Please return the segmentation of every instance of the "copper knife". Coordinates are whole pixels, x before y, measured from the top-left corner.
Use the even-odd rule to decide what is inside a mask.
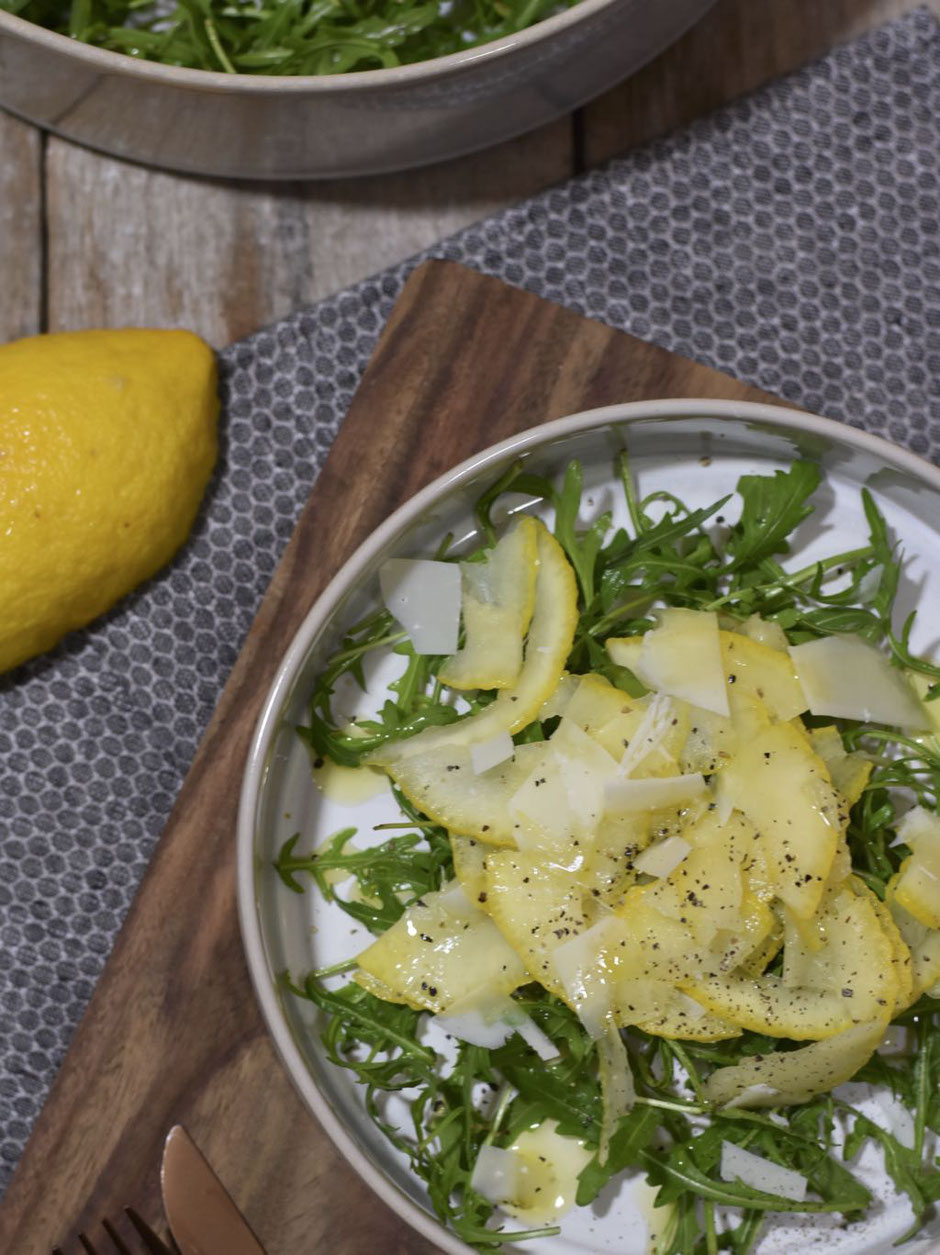
[[[264,1249],[211,1167],[182,1126],[177,1125],[170,1130],[165,1143],[161,1171],[161,1183],[165,1214],[181,1255],[265,1255]]]

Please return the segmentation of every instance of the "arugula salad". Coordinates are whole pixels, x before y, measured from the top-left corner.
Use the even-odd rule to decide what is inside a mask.
[[[82,42],[142,59],[175,66],[236,74],[273,75],[325,75],[394,67],[433,59],[512,35],[572,6],[577,0],[278,0],[177,0],[169,5],[161,0],[0,0],[1,9]]]
[[[564,1211],[608,1196],[622,1176],[647,1182],[657,1255],[752,1251],[773,1222],[828,1213],[850,1228],[878,1205],[856,1165],[874,1154],[914,1215],[905,1240],[923,1230],[940,1198],[940,666],[911,652],[912,619],[894,621],[905,561],[871,495],[862,490],[866,530],[856,547],[799,566],[789,548],[813,510],[821,473],[811,461],[739,478],[735,494],[694,509],[664,489],[639,497],[624,453],[615,466],[626,525],[614,527],[609,510],[592,519],[576,460],[555,482],[514,463],[477,501],[475,548],[444,537],[433,559],[390,559],[379,572],[383,606],[350,628],[317,680],[301,734],[315,765],[387,775],[401,815],[365,850],[348,827],[311,850],[298,832],[285,843],[274,866],[289,890],[317,892],[374,936],[348,963],[283,976],[284,990],[319,1007],[327,1057],[362,1083],[366,1111],[420,1179],[440,1220],[469,1245],[483,1250],[555,1234]],[[366,666],[380,655],[396,665],[376,714],[347,721],[335,708],[338,687],[366,683]],[[853,1080],[871,1086],[881,1114],[852,1102]]]

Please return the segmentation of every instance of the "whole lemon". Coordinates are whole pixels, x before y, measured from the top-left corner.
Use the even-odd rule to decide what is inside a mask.
[[[49,334],[26,338],[0,347],[0,670],[6,670],[55,644],[66,633],[89,622],[165,564],[182,544],[193,524],[216,458],[218,405],[215,357],[198,336],[185,331],[128,329]]]

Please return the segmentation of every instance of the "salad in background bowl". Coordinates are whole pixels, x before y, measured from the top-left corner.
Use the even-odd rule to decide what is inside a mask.
[[[646,1249],[654,1231],[660,1251],[788,1250],[811,1234],[828,1250],[877,1251],[909,1231],[930,1234],[937,1188],[936,902],[938,766],[930,632],[940,601],[935,565],[940,473],[907,453],[833,423],[766,406],[661,401],[564,419],[491,450],[419,494],[361,547],[316,605],[288,654],[264,712],[246,775],[240,826],[240,908],[250,966],[267,1020],[296,1085],[356,1167],[412,1223],[449,1251],[501,1243],[541,1251]]]
[[[379,173],[420,166],[487,147],[562,116],[628,76],[680,36],[713,5],[711,0],[586,0],[468,7],[449,3],[373,0],[339,5],[250,4],[108,5],[92,0],[63,7],[54,0],[4,0],[0,7],[0,106],[68,138],[114,155],[189,173],[240,178],[322,178]]]

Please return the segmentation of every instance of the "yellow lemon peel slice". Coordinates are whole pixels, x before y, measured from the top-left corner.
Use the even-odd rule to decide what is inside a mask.
[[[519,520],[493,548],[483,563],[461,563],[462,591],[461,604],[466,644],[443,664],[438,674],[442,683],[459,690],[508,688],[517,682],[523,661],[523,647],[534,609],[538,554],[537,527],[534,518],[526,517]]]
[[[536,522],[539,564],[535,588],[535,606],[528,634],[523,664],[517,683],[511,688],[502,690],[495,701],[477,713],[452,724],[427,728],[413,737],[384,744],[367,757],[366,762],[388,768],[394,780],[396,765],[417,754],[444,746],[481,744],[503,730],[515,734],[532,721],[559,683],[573,640],[577,624],[577,587],[574,573],[561,547],[542,524]]]

